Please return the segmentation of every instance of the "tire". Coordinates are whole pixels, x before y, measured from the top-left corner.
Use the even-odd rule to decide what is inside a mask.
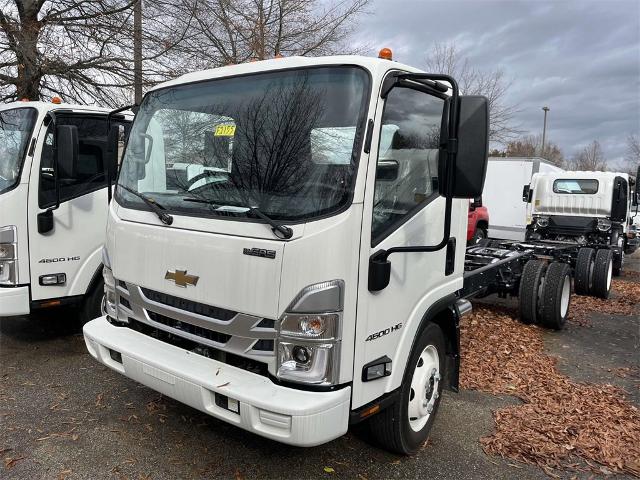
[[[477,244],[484,239],[487,238],[487,232],[483,229],[478,227],[475,231],[473,236],[469,243],[471,245],[475,245]]]
[[[424,443],[428,437],[439,407],[444,379],[445,352],[444,337],[439,327],[432,323],[428,323],[420,335],[413,348],[405,371],[399,397],[395,403],[368,420],[371,436],[381,447],[394,452],[407,455],[415,453]],[[418,392],[422,387],[425,391],[421,397]],[[410,409],[416,416],[410,416]]]
[[[542,291],[541,324],[546,327],[557,330],[561,330],[564,326],[568,315],[571,297],[571,270],[568,264],[557,262],[553,262],[548,267]]]
[[[575,273],[575,283],[574,281],[575,293],[578,295],[589,295],[593,288],[593,276],[595,261],[595,257],[596,253],[595,249],[584,247],[579,249],[576,262]]]
[[[624,260],[625,254],[623,250],[621,253],[620,251],[620,259],[618,263],[614,261],[613,270],[613,276],[617,276],[615,277],[621,276],[624,264]]]
[[[90,292],[86,296],[83,302],[80,313],[80,320],[83,325],[90,321],[103,315],[104,284],[102,277],[101,276]]]
[[[607,299],[610,293],[613,273],[613,252],[608,249],[599,249],[596,254],[594,269],[592,294],[597,297]]]
[[[547,268],[547,264],[540,260],[529,260],[524,267],[520,281],[519,292],[519,317],[522,322],[526,324],[534,324],[538,322],[538,318],[540,291],[540,287],[543,282]]]

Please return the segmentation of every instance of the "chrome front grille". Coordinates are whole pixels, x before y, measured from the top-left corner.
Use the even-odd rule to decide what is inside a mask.
[[[275,364],[275,354],[274,349],[276,333],[274,320],[241,313],[184,299],[120,281],[116,281],[116,291],[119,298],[119,317],[123,320],[131,319],[157,329],[220,351],[243,357],[267,364],[269,371],[274,372]]]

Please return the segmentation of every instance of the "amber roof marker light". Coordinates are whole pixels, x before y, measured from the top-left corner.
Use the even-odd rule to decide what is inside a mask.
[[[55,96],[51,98],[51,103],[56,104],[60,104],[62,103],[62,99],[60,97],[56,96]]]
[[[391,49],[384,47],[386,48],[383,48],[379,51],[378,58],[388,60],[393,60],[393,55]]]

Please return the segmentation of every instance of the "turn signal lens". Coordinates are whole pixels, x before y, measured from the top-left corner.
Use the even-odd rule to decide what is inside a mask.
[[[60,104],[62,103],[62,99],[60,97],[56,96],[55,96],[51,98],[51,103],[56,104]]]
[[[379,52],[378,58],[388,60],[393,60],[393,55],[391,49],[387,48],[382,48]]]

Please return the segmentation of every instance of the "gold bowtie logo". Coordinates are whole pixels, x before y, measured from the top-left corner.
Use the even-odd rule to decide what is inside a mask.
[[[186,270],[176,270],[175,272],[167,271],[165,275],[165,279],[174,281],[176,285],[186,288],[188,284],[191,285],[196,286],[200,277],[192,275],[188,275]]]

